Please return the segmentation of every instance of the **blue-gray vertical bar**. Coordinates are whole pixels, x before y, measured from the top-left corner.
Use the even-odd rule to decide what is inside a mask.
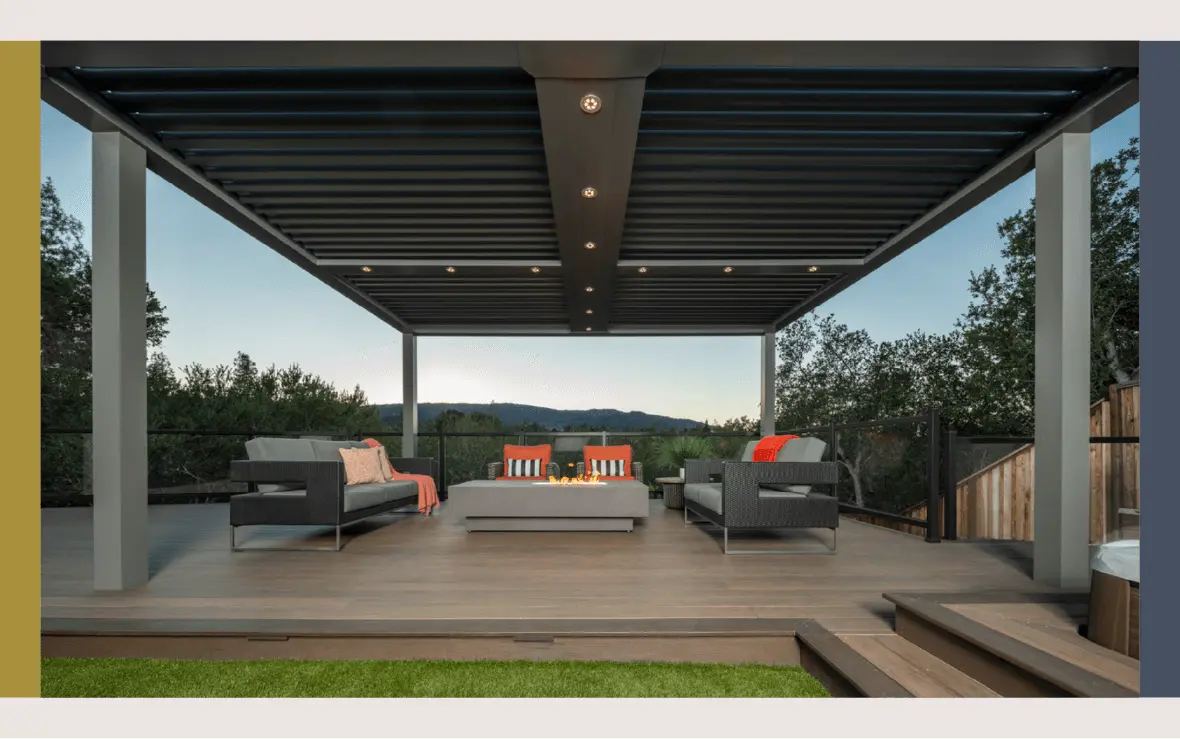
[[[1177,387],[1176,317],[1180,315],[1180,293],[1174,284],[1180,273],[1180,176],[1180,42],[1142,42],[1140,48],[1141,212],[1140,346],[1143,404],[1140,423],[1141,449],[1141,581],[1149,592],[1141,609],[1141,693],[1147,697],[1180,697],[1180,639],[1174,631],[1180,608],[1180,579],[1176,567],[1180,560],[1180,543],[1173,530],[1180,517],[1180,493],[1175,462],[1176,422],[1180,417],[1180,391]]]

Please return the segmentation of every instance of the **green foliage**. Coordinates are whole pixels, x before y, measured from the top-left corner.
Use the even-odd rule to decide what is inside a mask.
[[[662,470],[677,471],[685,466],[685,461],[691,459],[704,460],[715,459],[719,457],[715,438],[699,436],[678,436],[664,438],[660,440],[655,457],[655,462]]]
[[[227,662],[127,659],[44,659],[41,664],[43,697],[160,697],[313,698],[317,697],[500,698],[586,697],[619,698],[727,697],[827,697],[828,693],[816,679],[798,666],[733,665],[680,663],[541,661],[338,661],[262,660]]]

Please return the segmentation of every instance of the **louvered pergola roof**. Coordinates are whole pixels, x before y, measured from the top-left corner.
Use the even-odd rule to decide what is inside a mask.
[[[1137,102],[1137,42],[982,42],[960,43],[846,42],[480,42],[43,42],[44,99],[93,131],[121,131],[145,147],[152,170],[401,331],[421,335],[604,334],[764,334],[809,311],[1031,169],[1036,148],[1061,132],[1090,131]],[[602,102],[599,111],[586,114],[580,102],[589,94]]]

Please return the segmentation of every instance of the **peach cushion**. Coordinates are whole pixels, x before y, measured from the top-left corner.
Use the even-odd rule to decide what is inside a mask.
[[[382,473],[382,466],[378,450],[374,448],[353,449],[343,448],[339,450],[344,464],[347,485],[382,483],[385,479]]]
[[[595,459],[602,460],[620,460],[624,462],[624,478],[634,476],[631,469],[632,451],[630,445],[619,445],[615,446],[584,446],[584,457],[586,474],[590,474],[593,468],[591,461]]]

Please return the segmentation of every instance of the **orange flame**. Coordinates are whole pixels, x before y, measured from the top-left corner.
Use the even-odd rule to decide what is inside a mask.
[[[568,477],[557,478],[553,476],[549,477],[549,484],[566,485],[595,484],[599,482],[599,472],[594,472],[589,476],[582,474],[572,478]]]

